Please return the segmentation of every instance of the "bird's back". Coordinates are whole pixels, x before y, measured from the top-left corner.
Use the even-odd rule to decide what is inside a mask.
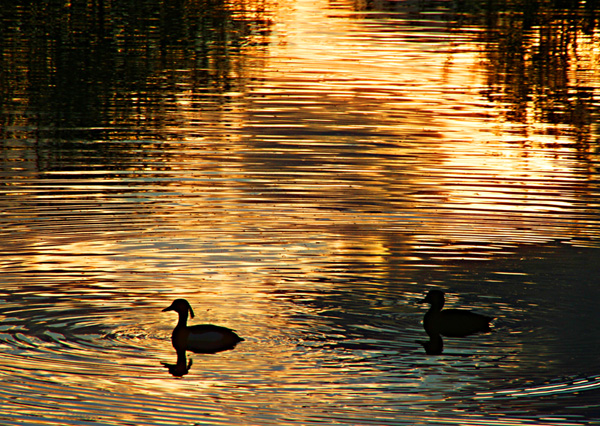
[[[245,340],[240,337],[232,330],[225,327],[209,324],[201,324],[187,327],[187,340],[186,349],[193,352],[204,353],[210,353],[234,348],[238,342]]]
[[[440,334],[447,337],[464,337],[468,335],[483,332],[487,332],[491,330],[489,324],[492,318],[479,314],[465,310],[457,309],[450,309],[439,312],[428,312],[425,317],[424,324],[426,331],[431,335]]]
[[[449,309],[441,312],[440,325],[440,334],[449,337],[463,337],[472,334],[482,332],[487,332],[491,330],[489,324],[492,318],[466,310],[456,309]]]

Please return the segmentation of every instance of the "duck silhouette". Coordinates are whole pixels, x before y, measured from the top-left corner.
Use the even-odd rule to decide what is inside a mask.
[[[226,350],[233,349],[239,342],[244,340],[235,333],[235,331],[225,327],[208,324],[203,324],[191,326],[187,326],[188,311],[192,319],[194,316],[193,310],[187,300],[183,299],[175,299],[169,307],[163,309],[163,312],[170,311],[174,311],[178,313],[179,317],[178,322],[172,333],[172,343],[178,355],[178,363],[180,366],[185,358],[185,350],[197,353],[214,353]]]
[[[473,334],[491,331],[489,323],[493,318],[462,309],[450,309],[442,310],[445,302],[445,293],[440,290],[431,290],[419,303],[429,303],[431,306],[425,315],[423,323],[425,330],[430,337],[430,348],[441,351],[440,345],[438,339],[440,335],[448,337],[464,337]]]

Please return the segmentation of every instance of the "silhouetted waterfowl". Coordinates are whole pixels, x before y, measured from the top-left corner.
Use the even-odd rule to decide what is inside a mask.
[[[420,303],[428,303],[432,305],[424,317],[424,327],[431,339],[433,347],[438,344],[433,341],[441,335],[448,337],[464,337],[471,334],[482,332],[487,332],[491,330],[489,324],[493,318],[465,310],[457,309],[452,309],[442,310],[445,300],[443,291],[437,290],[431,290]]]
[[[209,324],[204,324],[191,326],[187,326],[188,311],[192,319],[194,316],[193,310],[187,300],[183,299],[177,299],[167,308],[162,311],[174,311],[178,313],[179,319],[177,324],[172,334],[172,343],[179,356],[187,350],[198,353],[214,353],[234,348],[239,342],[245,340],[240,337],[232,330],[228,328]]]

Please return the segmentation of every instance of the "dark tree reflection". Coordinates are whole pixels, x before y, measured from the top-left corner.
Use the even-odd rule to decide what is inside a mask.
[[[439,0],[398,2],[392,1],[369,0],[354,2],[354,8],[359,11],[378,11],[399,14],[416,25],[424,21],[430,29],[435,24],[450,31],[460,31],[477,28],[476,36],[480,44],[482,62],[487,69],[487,88],[483,93],[491,102],[498,103],[506,121],[526,124],[522,128],[524,138],[532,133],[531,122],[548,124],[542,131],[548,134],[570,135],[579,143],[581,151],[594,142],[591,127],[598,117],[598,104],[594,100],[594,92],[598,89],[597,70],[597,51],[600,41],[598,26],[600,4],[594,1],[574,0],[490,0],[486,1],[466,0],[443,1]]]
[[[5,134],[15,128],[35,131],[28,136],[44,136],[68,139],[79,138],[110,137],[110,133],[101,130],[112,127],[138,129],[167,126],[165,113],[178,91],[186,90],[201,94],[206,92],[227,94],[231,91],[244,91],[249,77],[244,70],[245,50],[261,47],[261,38],[267,31],[270,22],[262,16],[264,6],[259,2],[249,2],[243,5],[219,0],[140,0],[128,2],[105,0],[92,2],[74,1],[30,1],[6,2],[0,11],[3,28],[0,45],[0,109],[8,113],[2,115],[0,126]],[[228,102],[227,96],[222,96],[214,107],[219,108]]]

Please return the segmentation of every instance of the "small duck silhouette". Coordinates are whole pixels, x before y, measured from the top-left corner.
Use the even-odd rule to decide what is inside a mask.
[[[456,309],[452,309],[442,310],[445,300],[445,293],[440,290],[431,290],[419,303],[429,303],[431,306],[425,315],[423,323],[427,334],[431,337],[430,344],[432,350],[439,350],[439,344],[438,339],[440,335],[448,337],[464,337],[472,334],[491,331],[489,323],[493,318],[466,310]]]
[[[204,324],[191,326],[187,326],[188,311],[192,319],[194,316],[193,310],[187,300],[183,299],[175,299],[169,307],[163,309],[163,312],[168,311],[174,311],[178,313],[179,317],[178,322],[172,333],[172,343],[178,355],[178,364],[181,364],[181,355],[185,361],[185,351],[187,350],[198,353],[214,353],[226,350],[233,349],[239,342],[245,340],[240,337],[232,330],[228,328],[209,324]]]

